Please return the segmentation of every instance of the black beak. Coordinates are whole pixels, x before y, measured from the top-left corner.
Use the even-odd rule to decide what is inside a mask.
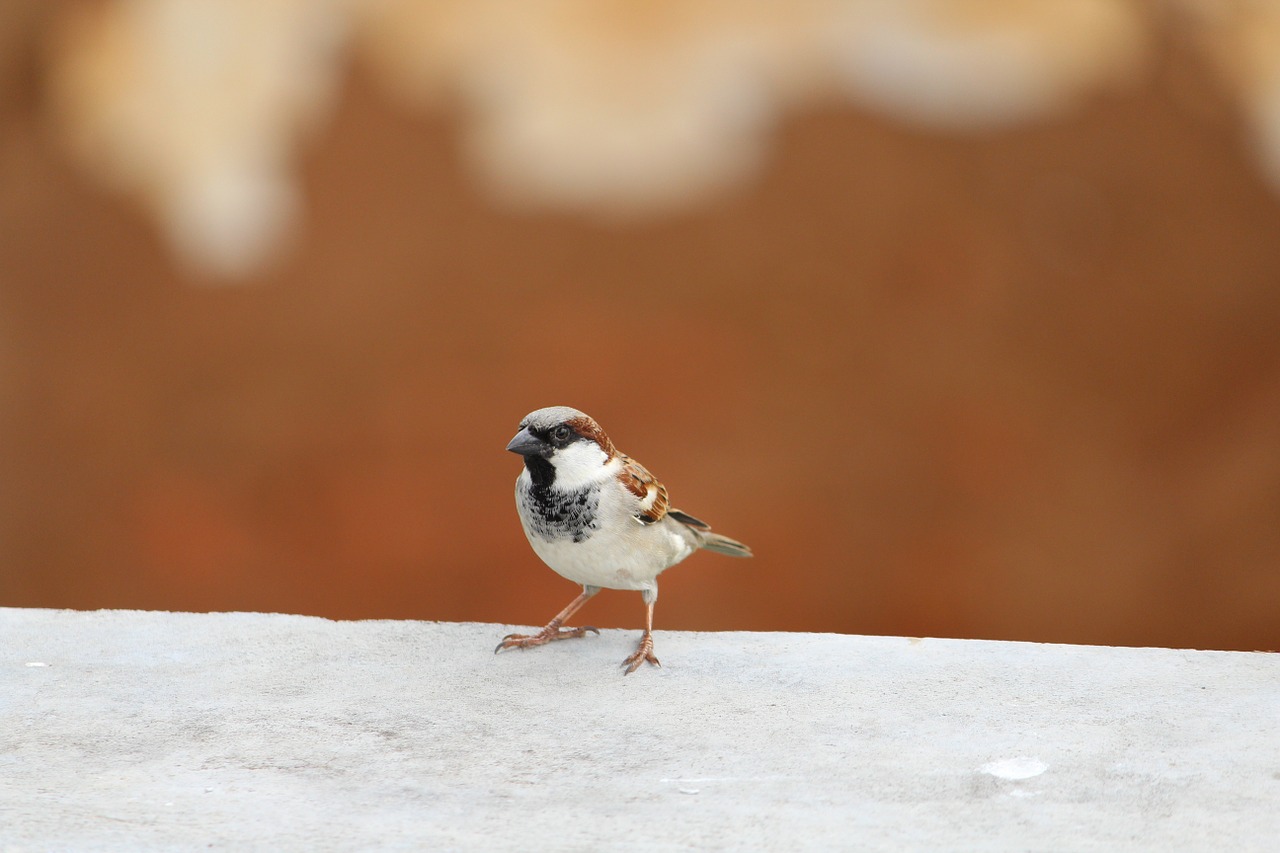
[[[527,428],[522,428],[509,443],[506,449],[526,457],[535,455],[544,456],[549,448],[546,443],[532,434]]]

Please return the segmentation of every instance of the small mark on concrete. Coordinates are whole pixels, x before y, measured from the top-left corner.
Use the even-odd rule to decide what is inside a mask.
[[[1048,769],[1048,765],[1039,759],[1024,757],[1017,757],[989,762],[979,767],[980,772],[999,778],[1009,780],[1021,780],[1031,778],[1042,774]]]
[[[34,662],[28,662],[24,665],[27,667],[34,668],[48,667],[49,665],[44,662],[32,661]]]

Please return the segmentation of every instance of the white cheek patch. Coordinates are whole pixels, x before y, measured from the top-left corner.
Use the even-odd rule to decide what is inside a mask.
[[[556,471],[554,487],[558,489],[571,490],[600,480],[610,475],[610,470],[605,464],[607,457],[605,453],[596,443],[589,441],[576,441],[567,447],[557,450],[550,460]]]

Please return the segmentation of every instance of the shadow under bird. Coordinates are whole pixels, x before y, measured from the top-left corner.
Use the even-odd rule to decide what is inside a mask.
[[[581,637],[596,627],[565,628],[565,623],[602,588],[639,591],[646,606],[645,628],[636,651],[622,662],[629,675],[644,662],[661,666],[653,651],[652,625],[658,574],[702,548],[734,557],[752,557],[748,546],[712,531],[707,523],[670,506],[666,488],[642,465],[619,451],[594,419],[575,409],[559,406],[540,409],[526,416],[506,449],[523,456],[524,468],[516,482],[515,496],[522,527],[535,553],[558,574],[583,586],[583,591],[535,635],[510,634],[494,649],[527,648],[557,640]]]

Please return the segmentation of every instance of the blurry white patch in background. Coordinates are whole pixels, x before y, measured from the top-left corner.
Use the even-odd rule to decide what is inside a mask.
[[[293,163],[300,133],[324,115],[337,77],[337,61],[344,20],[335,3],[312,0],[120,0],[102,7],[75,6],[67,14],[54,71],[55,106],[69,142],[95,173],[114,186],[136,194],[153,211],[181,259],[197,271],[214,278],[236,278],[260,268],[283,248],[300,212]]]
[[[1201,47],[1241,96],[1267,170],[1280,183],[1280,2],[1221,4],[1198,0],[1141,3],[1131,0],[532,0],[110,0],[64,8],[53,47],[51,102],[64,135],[93,173],[146,202],[183,262],[211,279],[235,279],[260,269],[285,248],[302,212],[293,162],[301,139],[327,116],[346,61],[361,60],[402,103],[428,109],[449,101],[460,108],[467,154],[495,199],[522,207],[549,207],[614,218],[656,215],[697,204],[755,175],[768,149],[769,133],[787,111],[822,98],[847,100],[923,126],[977,131],[1058,115],[1107,90],[1132,84],[1148,66],[1157,28],[1176,20],[1204,30]]]
[[[1057,114],[1098,91],[1133,82],[1146,60],[1147,44],[1145,21],[1134,4],[1110,0],[873,0],[846,5],[848,39],[834,58],[853,97],[899,117],[929,126],[982,130]]]

